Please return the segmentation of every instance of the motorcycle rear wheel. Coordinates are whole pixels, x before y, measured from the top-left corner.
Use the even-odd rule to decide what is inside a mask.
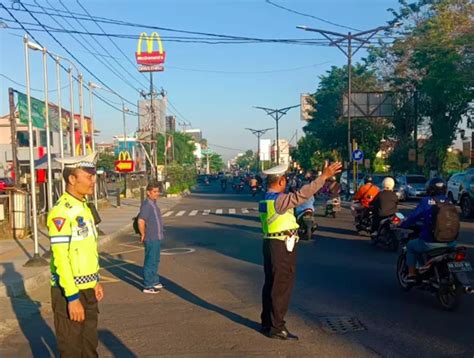
[[[436,297],[443,310],[451,311],[455,310],[459,305],[461,299],[462,293],[463,295],[462,289],[460,286],[453,282],[454,283],[441,285],[436,292]]]
[[[412,287],[412,285],[406,281],[408,274],[408,268],[406,264],[406,254],[404,253],[399,256],[397,263],[397,280],[399,285],[401,289],[405,291],[409,291]]]

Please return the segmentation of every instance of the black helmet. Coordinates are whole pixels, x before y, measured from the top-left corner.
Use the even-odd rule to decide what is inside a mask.
[[[364,178],[364,182],[365,184],[369,183],[373,183],[373,177],[369,175],[368,175]]]
[[[426,192],[428,196],[445,195],[447,191],[447,186],[444,180],[440,178],[433,178],[428,181],[426,185]]]

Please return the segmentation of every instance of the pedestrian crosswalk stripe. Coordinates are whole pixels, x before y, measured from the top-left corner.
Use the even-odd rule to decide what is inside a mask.
[[[244,208],[242,208],[242,213],[245,214],[249,213],[248,209]]]
[[[183,210],[184,211],[180,211],[175,215],[178,216],[182,216],[187,212]]]
[[[168,211],[162,215],[164,216],[162,217],[167,217],[171,216],[174,212],[175,211]]]
[[[223,214],[223,209],[217,209],[216,212],[216,214]]]
[[[196,215],[198,212],[198,210],[194,210],[190,212],[189,216],[196,216]]]
[[[229,209],[229,214],[236,214],[236,210],[232,208],[233,209]]]
[[[202,215],[204,215],[205,216],[210,214],[211,210],[207,209],[203,211]]]

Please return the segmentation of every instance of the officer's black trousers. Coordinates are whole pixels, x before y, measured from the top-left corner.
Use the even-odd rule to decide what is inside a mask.
[[[59,353],[62,358],[81,358],[98,357],[97,351],[98,341],[97,331],[98,315],[98,305],[94,289],[80,290],[80,299],[85,311],[85,321],[79,323],[69,319],[67,307],[67,302],[61,289],[56,287],[52,287],[51,292],[55,329]]]
[[[294,283],[296,271],[296,263],[298,244],[296,244],[292,252],[287,251],[284,241],[272,239],[263,239],[263,250],[265,281],[262,292],[262,308],[261,319],[262,327],[267,328],[271,328],[274,330],[281,330],[285,329],[285,322],[284,318],[287,312]]]

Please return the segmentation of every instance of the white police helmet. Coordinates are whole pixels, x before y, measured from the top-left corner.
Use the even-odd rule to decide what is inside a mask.
[[[394,179],[390,177],[385,177],[382,183],[382,185],[384,190],[393,190],[395,185],[395,183]]]

